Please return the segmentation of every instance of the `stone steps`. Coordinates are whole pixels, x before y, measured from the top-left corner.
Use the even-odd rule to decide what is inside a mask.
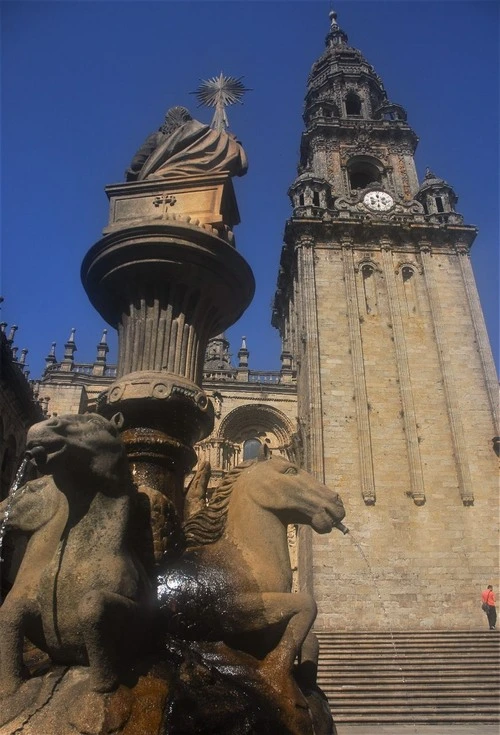
[[[320,643],[320,657],[318,669],[318,684],[328,697],[335,722],[357,724],[370,723],[495,723],[500,722],[500,634],[490,631],[419,631],[415,632],[380,633],[376,632],[342,633],[317,632]]]

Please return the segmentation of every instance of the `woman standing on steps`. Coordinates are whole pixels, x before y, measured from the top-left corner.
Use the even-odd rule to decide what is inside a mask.
[[[496,628],[497,613],[496,612],[496,601],[495,596],[492,585],[488,585],[486,590],[482,591],[482,606],[487,616],[490,630],[495,630]]]

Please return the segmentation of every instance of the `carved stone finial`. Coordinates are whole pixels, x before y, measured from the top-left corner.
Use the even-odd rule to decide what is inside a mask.
[[[16,325],[12,325],[10,331],[8,338],[8,342],[11,343],[14,341],[16,331],[18,330],[18,326]]]
[[[238,352],[238,368],[248,368],[249,351],[248,351],[246,342],[246,338],[247,337],[243,336],[241,346]]]
[[[56,342],[52,342],[50,350],[49,353],[45,359],[46,363],[46,366],[53,364],[57,362],[56,353],[55,355]]]
[[[76,328],[72,328],[68,340],[65,344],[65,349],[63,361],[65,363],[72,363],[73,361],[74,354],[77,350],[75,342],[75,336]]]
[[[109,351],[109,347],[107,343],[107,329],[104,329],[102,335],[101,340],[97,346],[96,363],[106,363],[106,356]]]

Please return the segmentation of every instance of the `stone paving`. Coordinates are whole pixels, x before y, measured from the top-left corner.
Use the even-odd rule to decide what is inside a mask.
[[[499,735],[500,731],[500,724],[493,724],[471,723],[469,724],[448,724],[438,725],[406,724],[394,725],[396,724],[367,724],[361,725],[337,724],[337,731],[338,735]]]

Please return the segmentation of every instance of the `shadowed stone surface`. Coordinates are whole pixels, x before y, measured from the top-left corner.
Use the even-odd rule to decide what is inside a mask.
[[[240,221],[230,177],[246,173],[246,155],[234,136],[194,121],[184,108],[172,108],[162,128],[136,153],[125,183],[108,187],[111,217],[102,239],[89,251],[82,265],[82,282],[95,308],[120,333],[117,379],[97,401],[99,414],[56,416],[31,428],[27,441],[42,477],[23,485],[0,506],[4,524],[30,535],[27,551],[12,590],[0,610],[1,667],[0,672],[0,735],[197,735],[334,735],[335,729],[325,699],[316,685],[317,643],[310,633],[317,605],[308,593],[293,593],[287,531],[290,524],[307,524],[319,533],[328,533],[341,522],[345,511],[338,495],[284,458],[247,462],[232,471],[208,494],[209,468],[200,468],[185,495],[184,478],[195,462],[193,444],[211,433],[214,409],[200,385],[207,341],[237,320],[252,298],[255,283],[250,268],[235,249],[232,227]],[[30,648],[23,657],[24,636],[48,656]]]
[[[150,178],[170,178],[187,177],[204,173],[214,173],[223,171],[231,175],[245,175],[248,166],[245,152],[233,134],[213,129],[209,126],[193,119],[186,108],[176,107],[168,111],[163,125],[157,132],[150,135],[135,155],[126,173],[127,181],[143,180]]]
[[[176,561],[168,554],[159,567],[157,605],[152,605],[152,593],[134,549],[138,538],[137,527],[149,521],[140,513],[139,494],[133,486],[117,427],[121,422],[90,414],[54,417],[31,428],[27,440],[40,470],[49,473],[22,486],[0,509],[9,527],[31,534],[27,552],[13,588],[0,611],[2,713],[0,719],[0,735],[10,735],[20,728],[25,735],[52,735],[121,733],[125,735],[189,735],[202,732],[225,735],[331,735],[335,730],[323,696],[315,684],[316,650],[307,638],[316,613],[315,601],[306,593],[291,593],[291,572],[288,560],[287,524],[308,523],[319,533],[328,533],[345,515],[339,496],[282,457],[248,461],[228,474],[224,481],[207,496],[210,468],[201,466],[184,499],[189,516],[183,526],[184,552]],[[48,655],[29,647],[23,660],[23,635]]]

